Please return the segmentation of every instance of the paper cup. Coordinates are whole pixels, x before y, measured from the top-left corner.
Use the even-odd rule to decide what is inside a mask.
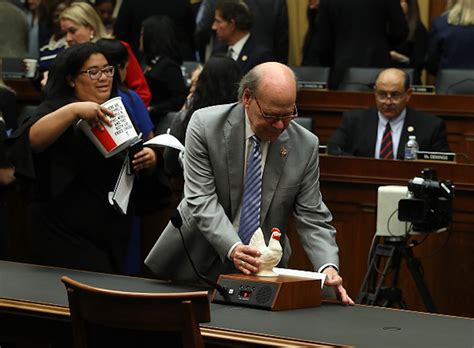
[[[35,59],[24,59],[23,61],[25,65],[26,68],[25,77],[30,78],[31,78],[35,77],[37,66],[37,60]]]
[[[114,113],[115,116],[111,118],[112,126],[104,125],[104,131],[100,130],[97,126],[91,127],[87,121],[81,120],[77,123],[78,126],[93,143],[106,159],[120,152],[129,146],[132,141],[138,137],[138,135],[129,117],[121,99],[121,97],[114,97],[101,105]]]

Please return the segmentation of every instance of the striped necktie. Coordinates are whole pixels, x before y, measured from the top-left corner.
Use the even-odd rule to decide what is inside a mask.
[[[262,159],[260,149],[260,139],[252,135],[253,145],[247,161],[247,166],[241,212],[239,228],[238,234],[241,239],[243,244],[248,244],[253,234],[260,225],[261,188],[262,184]]]
[[[379,156],[380,159],[392,159],[394,158],[393,153],[393,148],[391,130],[390,124],[391,123],[387,122],[383,136],[382,140],[381,145]]]

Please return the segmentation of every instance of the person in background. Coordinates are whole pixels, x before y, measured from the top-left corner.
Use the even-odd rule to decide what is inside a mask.
[[[251,33],[255,40],[258,44],[267,48],[271,53],[272,60],[287,64],[288,60],[289,46],[289,26],[287,0],[246,0],[244,1],[256,19],[251,29]],[[219,46],[223,45],[223,43],[217,42],[212,34],[212,25],[214,20],[216,5],[219,0],[203,0],[196,17],[196,27],[194,37],[196,47],[199,52],[200,59],[203,63],[207,57],[205,56],[206,45],[212,41],[214,49],[220,52]]]
[[[54,26],[57,25],[53,22],[58,21],[60,12],[53,14],[59,2],[69,4],[72,0],[40,0],[38,6],[39,29],[38,27],[39,46],[40,48],[48,43],[55,30]]]
[[[185,143],[186,130],[193,114],[197,110],[206,107],[221,104],[235,103],[237,99],[238,85],[242,77],[242,73],[238,64],[232,59],[224,55],[211,56],[204,66],[197,79],[195,88],[190,100],[188,109],[182,111],[173,119],[170,129],[170,134],[174,135],[183,145]],[[165,170],[169,175],[182,175],[182,168],[178,160],[179,151],[169,148],[164,150]]]
[[[194,70],[192,71],[189,86],[189,92],[186,98],[186,101],[181,110],[187,110],[191,107],[192,99],[193,94],[195,90],[197,81],[201,72],[202,72],[203,66],[202,64],[198,64]]]
[[[3,205],[4,204],[3,197],[4,187],[11,184],[16,180],[14,175],[15,169],[11,163],[8,159],[4,143],[7,138],[7,126],[4,118],[3,113],[0,106],[0,216],[0,226],[4,226],[6,230],[6,225],[5,221],[6,217],[3,216],[2,212],[5,211]],[[0,244],[0,250],[2,247]]]
[[[316,49],[317,38],[318,24],[318,13],[320,0],[308,0],[307,15],[308,24],[308,28],[304,38],[302,54],[302,66],[316,66],[320,65],[318,55]]]
[[[139,55],[139,45],[141,30],[143,23],[147,18],[160,15],[169,17],[173,24],[176,32],[175,35],[177,37],[180,55],[183,60],[195,61],[196,57],[192,37],[194,30],[195,24],[192,6],[189,0],[123,0],[117,19],[114,32],[117,39],[126,41],[131,45],[136,55]]]
[[[180,54],[178,42],[175,34],[173,22],[166,16],[153,16],[148,18],[143,22],[142,33],[140,43],[140,48],[144,55],[146,64],[145,71],[145,76],[151,91],[152,97],[149,109],[150,115],[155,127],[160,121],[168,112],[179,111],[184,103],[187,95],[187,90],[182,73],[181,68],[182,59]]]
[[[29,29],[26,17],[22,10],[21,10],[7,0],[0,0],[0,57],[24,58],[27,56],[28,48],[28,37]]]
[[[412,83],[416,85],[421,85],[421,73],[424,68],[427,49],[428,47],[428,32],[420,18],[418,0],[401,0],[400,3],[408,24],[409,31],[407,39],[390,52],[392,62],[392,66],[403,69],[406,68],[414,68],[413,80]]]
[[[221,53],[226,54],[236,61],[244,74],[257,65],[261,63],[273,60],[270,50],[258,43],[250,32],[254,22],[254,17],[247,4],[241,0],[219,0],[216,5],[214,21],[212,27],[215,30],[217,39],[226,45],[215,47],[214,53]]]
[[[426,70],[435,76],[440,69],[474,69],[474,47],[473,43],[474,33],[474,0],[459,0],[452,4],[448,4],[451,8],[446,12],[433,20],[429,37],[429,45],[426,63]]]
[[[113,14],[116,4],[116,0],[96,0],[94,4],[94,8],[100,17],[105,27],[108,34],[113,36],[113,31],[114,21]]]
[[[408,26],[400,5],[400,0],[360,0],[356,1],[338,0],[320,0],[319,9],[317,51],[319,59],[321,65],[331,67],[331,71],[328,88],[337,89],[347,69],[351,67],[390,67],[390,49],[404,41],[408,34]]]
[[[75,45],[60,53],[51,67],[49,79],[44,91],[45,99],[34,114],[29,117],[8,140],[11,161],[15,167],[17,179],[32,187],[28,208],[28,239],[32,262],[62,267],[110,273],[124,273],[124,260],[129,243],[134,203],[130,203],[126,215],[119,213],[109,202],[109,193],[114,190],[115,184],[127,155],[124,151],[108,158],[104,157],[95,146],[76,125],[79,120],[102,129],[111,125],[110,117],[115,116],[100,104],[114,97],[113,86],[114,67],[110,65],[102,51],[93,42]],[[135,155],[132,165],[138,173],[155,172],[158,155],[152,148],[145,147]],[[143,184],[144,175],[137,175],[133,192]]]
[[[61,28],[59,17],[61,13],[69,4],[71,0],[53,0],[48,2],[49,7],[43,10],[42,12],[50,14],[48,18],[49,18],[50,23],[44,25],[51,29],[52,34],[49,38],[47,44],[46,44],[40,48],[39,59],[39,70],[41,74],[48,71],[57,54],[67,48],[67,42],[64,33]],[[47,5],[41,2],[41,6],[45,6]],[[47,78],[43,84],[45,85]]]
[[[39,8],[40,0],[27,0],[25,6],[26,4],[26,15],[28,23],[29,29],[29,47],[27,57],[34,59],[38,59],[39,55]]]
[[[15,91],[4,83],[2,76],[2,68],[3,62],[0,56],[0,110],[2,113],[2,117],[4,125],[4,130],[7,136],[18,127],[18,123],[17,96]]]
[[[421,151],[450,152],[450,148],[447,139],[445,124],[440,118],[417,111],[406,106],[412,94],[409,75],[404,71],[393,67],[382,71],[377,78],[374,86],[376,108],[357,110],[344,113],[341,124],[328,141],[328,153],[335,155],[347,155],[388,159],[404,159],[404,146],[408,140],[409,135],[415,135]],[[391,141],[385,142],[384,137],[389,137]]]
[[[11,130],[15,129],[17,124],[16,101],[16,93],[4,84],[2,78],[2,60],[0,57],[0,259],[6,259],[9,255],[8,244],[9,246],[9,223],[8,219],[6,194],[7,188],[10,185],[15,181],[14,173],[15,169],[11,162],[9,161],[4,143]]]
[[[91,5],[84,2],[74,2],[61,13],[60,18],[61,29],[65,32],[67,42],[69,46],[86,42],[95,42],[102,38],[110,38],[100,18]],[[135,56],[132,52],[130,47],[127,43],[122,41],[129,52],[129,62],[125,82],[126,86],[135,91],[142,99],[145,105],[149,105],[151,98],[151,93],[141,68]]]
[[[0,106],[0,259],[4,260],[9,257],[9,226],[6,195],[7,186],[11,185],[15,180],[14,173],[15,169],[8,159],[4,143],[7,137],[6,126]]]

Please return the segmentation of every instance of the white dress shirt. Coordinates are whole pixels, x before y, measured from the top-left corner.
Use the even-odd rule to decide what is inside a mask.
[[[243,47],[249,38],[250,34],[247,34],[243,37],[233,45],[228,47],[228,53],[231,48],[232,50],[231,58],[237,61],[243,48]]]

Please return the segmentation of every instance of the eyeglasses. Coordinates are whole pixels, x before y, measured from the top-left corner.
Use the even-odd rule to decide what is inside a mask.
[[[289,123],[292,120],[298,117],[298,113],[297,108],[295,103],[294,108],[294,110],[292,114],[283,116],[266,114],[262,109],[259,103],[257,97],[253,96],[259,109],[262,116],[267,122],[272,123],[279,121],[281,121],[285,123]]]
[[[407,93],[405,92],[393,92],[389,93],[382,91],[376,91],[375,93],[377,98],[381,101],[384,102],[388,100],[389,99],[396,103],[401,101],[405,95]]]
[[[108,78],[110,78],[114,76],[115,69],[114,66],[107,66],[101,69],[97,68],[91,68],[86,70],[80,71],[78,72],[81,73],[86,73],[88,74],[90,79],[93,80],[97,80],[101,78],[102,74],[103,74]]]

